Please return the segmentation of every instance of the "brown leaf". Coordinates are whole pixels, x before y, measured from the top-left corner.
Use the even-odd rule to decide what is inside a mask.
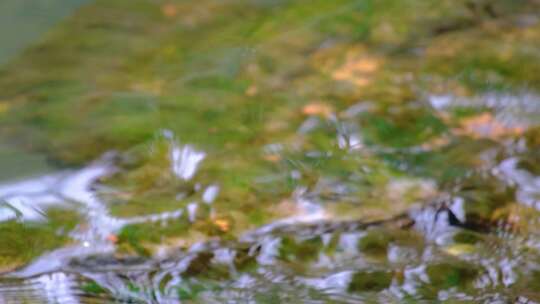
[[[278,154],[268,154],[263,156],[264,159],[270,162],[275,163],[279,162],[281,160],[281,156]]]
[[[258,91],[258,88],[254,85],[249,86],[246,90],[245,93],[246,96],[252,97],[256,95],[257,95]]]
[[[334,110],[332,106],[324,103],[318,102],[313,102],[315,103],[310,103],[306,105],[302,108],[302,113],[305,115],[317,115],[322,116],[327,118],[331,116],[334,112]]]
[[[170,18],[174,17],[178,14],[178,10],[176,6],[174,4],[170,3],[167,3],[161,6],[161,8],[162,14],[166,17]]]
[[[376,58],[365,56],[360,57],[356,56],[348,56],[346,62],[340,67],[332,73],[332,77],[336,80],[343,81],[347,81],[361,87],[365,86],[369,84],[374,73],[379,69],[380,65],[380,61]]]
[[[118,236],[117,236],[113,234],[109,234],[106,238],[108,241],[114,244],[118,243],[119,239]]]
[[[214,225],[218,227],[222,232],[227,232],[229,229],[230,231],[230,222],[226,219],[218,219],[220,218],[213,220]]]

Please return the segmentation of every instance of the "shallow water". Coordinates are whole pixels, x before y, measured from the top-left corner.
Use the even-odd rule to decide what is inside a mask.
[[[79,7],[80,2],[68,1],[46,21],[52,26],[8,44],[13,49],[0,70],[0,263],[0,303],[100,303],[107,302],[176,303],[434,303],[540,303],[540,166],[540,92],[540,26],[537,1],[442,1],[436,7],[424,1],[312,1],[200,1],[96,0]],[[16,22],[39,21],[23,8]]]
[[[0,37],[2,41],[2,46],[0,49],[0,64],[4,64],[14,57],[17,53],[22,51],[25,47],[39,39],[49,28],[83,4],[86,0],[46,0],[35,2],[36,1],[20,0],[16,1],[12,0],[7,0],[0,3]]]

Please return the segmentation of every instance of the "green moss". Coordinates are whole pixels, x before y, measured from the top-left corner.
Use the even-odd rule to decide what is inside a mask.
[[[387,114],[383,117],[379,117],[370,115],[366,115],[366,121],[363,123],[366,129],[366,134],[369,140],[373,141],[378,144],[389,146],[404,147],[409,146],[418,145],[441,134],[446,131],[446,127],[444,123],[432,113],[426,111],[421,108],[414,109],[414,107],[404,112],[397,114]]]
[[[70,163],[86,161],[109,149],[116,148],[124,149],[148,140],[159,128],[170,128],[184,139],[221,148],[227,143],[243,147],[258,139],[271,136],[262,127],[281,108],[294,106],[319,98],[333,97],[335,88],[326,76],[313,69],[311,59],[306,60],[304,53],[314,54],[321,43],[333,37],[345,47],[333,57],[339,58],[360,39],[376,52],[383,54],[389,49],[424,39],[445,40],[431,36],[429,29],[440,27],[434,21],[441,19],[479,18],[464,2],[444,1],[438,6],[416,1],[316,1],[308,7],[298,2],[276,4],[269,10],[256,3],[241,4],[233,1],[217,5],[214,1],[206,0],[198,4],[212,13],[204,18],[198,12],[191,12],[189,6],[178,3],[179,14],[190,14],[196,23],[192,26],[161,16],[160,2],[140,0],[135,2],[103,1],[87,6],[55,30],[40,44],[30,49],[18,60],[7,67],[0,78],[0,86],[3,90],[1,99],[13,104],[8,115],[0,115],[0,119],[11,126],[5,135],[26,143],[33,142],[34,149],[44,150],[54,157]],[[515,83],[536,83],[531,72],[533,60],[526,53],[514,52],[510,61],[501,59],[501,54],[485,55],[495,52],[498,36],[483,35],[482,44],[473,52],[461,53],[459,57],[449,59],[437,53],[429,57],[427,71],[441,73],[446,77],[454,75],[476,75],[470,79],[492,79],[483,70],[492,70]],[[402,115],[389,120],[384,117],[373,117],[366,122],[369,138],[388,145],[406,146],[420,143],[444,131],[444,125],[429,113],[423,113],[419,118]],[[409,70],[416,71],[415,63],[423,59],[393,54],[386,68],[399,75]],[[397,85],[392,81],[377,81],[367,92],[376,87],[387,95]],[[520,11],[519,6],[504,3],[504,17]],[[243,94],[250,85],[255,85],[261,93],[253,97]],[[478,41],[458,33],[466,41]],[[473,37],[482,36],[482,29],[478,29]],[[426,14],[406,14],[421,10]],[[333,103],[340,104],[340,99],[331,98]],[[312,84],[318,87],[317,91],[309,89]],[[355,96],[343,96],[350,101]],[[208,130],[217,130],[209,135]]]
[[[178,294],[178,298],[181,300],[187,301],[192,300],[196,300],[200,293],[206,290],[207,289],[205,285],[197,284],[193,284],[188,287],[179,287],[177,290]]]
[[[0,241],[2,244],[0,247],[0,266],[10,268],[24,264],[44,253],[55,249],[67,244],[69,241],[68,232],[72,230],[78,222],[79,218],[77,214],[71,210],[55,209],[50,209],[44,214],[48,221],[42,223],[20,222],[13,220],[0,223]]]
[[[482,241],[482,237],[472,232],[468,231],[459,231],[459,232],[455,234],[453,238],[455,242],[459,243],[470,244],[475,244]]]
[[[369,232],[365,235],[359,240],[358,247],[361,252],[372,255],[377,256],[382,256],[386,257],[388,247],[393,238],[393,237],[387,234],[383,231],[375,229],[367,231]]]
[[[361,272],[355,272],[348,287],[348,292],[356,293],[363,292],[379,292],[389,287],[391,283],[393,276],[392,272],[382,271],[363,271]]]
[[[119,233],[119,250],[150,256],[154,245],[175,239],[202,241],[211,236],[225,239],[297,212],[291,198],[294,190],[305,187],[330,214],[340,209],[346,218],[371,218],[370,210],[377,209],[377,216],[390,217],[425,196],[406,193],[397,198],[388,193],[388,183],[400,177],[433,181],[439,191],[465,198],[467,219],[489,220],[496,209],[511,203],[516,194],[491,174],[484,174],[486,153],[496,153],[494,164],[508,157],[508,144],[494,139],[478,140],[454,131],[463,119],[477,114],[480,109],[466,106],[442,112],[426,105],[426,97],[433,93],[483,97],[485,92],[500,91],[511,94],[525,88],[534,93],[540,82],[537,48],[540,35],[538,24],[517,25],[523,16],[538,9],[534,1],[441,0],[436,2],[411,0],[313,0],[308,5],[303,1],[227,1],[97,0],[84,7],[0,71],[0,137],[26,151],[39,152],[61,164],[83,165],[111,148],[122,151],[118,173],[103,182],[119,192],[103,194],[114,216],[128,217],[181,209],[190,201],[202,201],[198,186],[219,185],[220,191],[210,219],[208,207],[200,207],[195,224],[184,218],[158,223],[128,225]],[[0,224],[0,255],[8,264],[23,263],[70,240],[64,235],[57,236],[58,229],[70,230],[78,220],[52,210],[48,224],[25,224],[13,221]],[[169,151],[176,142],[159,135],[165,129],[173,132],[179,145],[192,144],[208,154],[189,183],[178,179],[170,170]],[[369,229],[357,244],[364,257],[386,257],[389,245],[395,243],[416,248],[424,245],[419,237],[382,229]],[[283,264],[298,272],[305,270],[324,246],[320,237],[300,240],[288,235],[282,239],[279,255]],[[477,271],[467,265],[452,262],[428,264],[428,273],[435,289],[470,286]],[[388,271],[355,272],[350,292],[379,292],[389,287],[394,274]],[[214,274],[208,266],[210,257],[200,256],[188,271],[191,276],[225,279],[228,272],[218,268]],[[336,136],[350,131],[362,138],[362,147],[356,150],[340,149]],[[195,284],[180,287],[179,297],[195,301],[204,290]],[[537,173],[536,153],[519,153],[521,168]],[[306,114],[304,106],[315,103],[326,104],[332,113]],[[239,269],[251,271],[257,261],[243,253],[236,262]],[[370,108],[353,118],[345,114],[344,110],[361,101]],[[471,233],[457,233],[454,242],[476,244],[482,239]],[[532,151],[538,146],[537,129],[525,133],[527,148]],[[318,125],[308,132],[297,132],[309,116],[318,116]],[[272,286],[261,302],[279,302],[279,288]],[[281,149],[265,155],[267,145],[279,143]],[[337,235],[325,250],[331,255],[336,249]],[[164,4],[175,6],[174,12],[163,13]],[[437,293],[426,286],[428,299]],[[335,77],[339,69],[349,77]],[[175,199],[182,192],[186,199]]]
[[[187,204],[185,201],[179,201],[175,199],[173,195],[167,196],[160,195],[156,196],[149,194],[143,196],[126,202],[112,203],[110,206],[111,215],[122,217],[129,217],[146,215],[174,211],[185,208]]]
[[[83,292],[91,294],[102,294],[106,292],[106,290],[98,284],[92,281],[90,282],[88,282],[80,286],[80,288]]]
[[[460,288],[470,287],[478,272],[479,271],[470,265],[465,265],[458,263],[443,262],[436,264],[432,264],[427,267],[426,271],[430,279],[430,284],[432,284],[432,288],[439,289],[446,289],[454,287],[462,287]]]
[[[157,223],[134,224],[123,227],[118,236],[121,250],[132,251],[143,256],[150,256],[152,252],[151,244],[158,244],[162,242],[167,238],[185,235],[190,225],[187,219],[182,218],[178,219],[172,220],[163,224],[159,222]]]
[[[306,240],[298,241],[288,237],[283,237],[281,243],[279,250],[279,256],[284,259],[290,261],[301,261],[299,262],[309,261],[314,259],[318,256],[319,252],[322,248],[322,241],[319,237],[313,238]]]

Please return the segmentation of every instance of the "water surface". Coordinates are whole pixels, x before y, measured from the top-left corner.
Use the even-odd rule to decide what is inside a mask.
[[[537,1],[441,1],[436,6],[426,1],[267,1],[253,0],[149,1],[96,0],[81,6],[71,1],[50,10],[59,23],[11,43],[0,72],[0,181],[0,299],[5,302],[95,303],[117,301],[149,303],[356,303],[363,302],[540,303],[539,287],[540,129],[540,27]],[[21,2],[11,2],[17,22],[42,22]]]

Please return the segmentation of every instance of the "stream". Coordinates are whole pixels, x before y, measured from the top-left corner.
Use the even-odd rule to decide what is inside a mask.
[[[38,3],[8,0],[0,4],[0,105],[0,303],[516,303],[540,303],[540,88],[540,3],[534,0],[458,1],[385,0],[293,1],[269,0],[92,0],[43,0]],[[21,28],[19,35],[6,28]]]

